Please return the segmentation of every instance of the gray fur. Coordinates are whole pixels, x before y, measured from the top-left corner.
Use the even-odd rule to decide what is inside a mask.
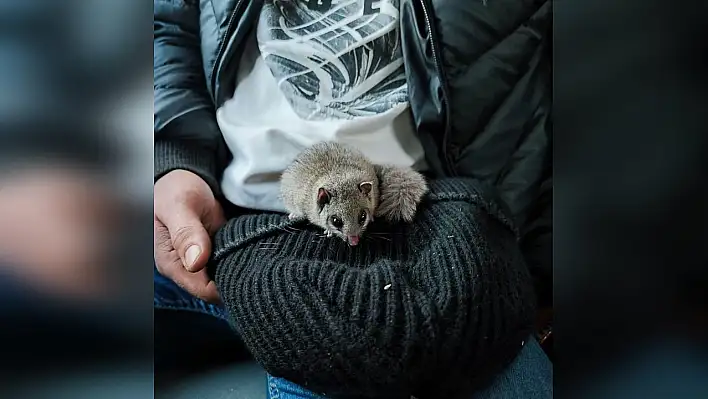
[[[281,178],[281,196],[291,219],[304,218],[323,229],[328,236],[335,235],[356,246],[348,237],[360,237],[374,218],[379,198],[379,182],[374,165],[359,151],[351,147],[336,143],[326,142],[317,144],[303,151],[284,172]],[[323,188],[330,193],[330,201],[321,208],[318,204],[318,188]],[[344,224],[341,230],[334,227],[331,222],[332,216],[340,217]],[[362,182],[372,182],[371,190],[367,195],[359,189]],[[362,212],[366,212],[366,220],[362,225],[359,221]]]
[[[383,218],[390,222],[411,222],[416,214],[417,207],[423,196],[428,190],[427,184],[425,178],[419,173],[410,168],[387,165],[375,165],[380,183],[380,202],[376,212],[375,216]]]

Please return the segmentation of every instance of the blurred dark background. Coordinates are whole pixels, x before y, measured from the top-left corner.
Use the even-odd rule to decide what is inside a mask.
[[[555,189],[554,230],[555,376],[558,395],[573,397],[706,397],[706,300],[708,276],[708,186],[705,175],[708,161],[708,45],[707,2],[615,1],[592,1],[556,2],[554,10],[554,69]]]
[[[707,397],[706,311],[708,287],[708,187],[705,176],[708,160],[707,2],[578,1],[557,1],[554,7],[554,122],[555,137],[553,349],[558,397]],[[134,0],[22,0],[0,0],[0,321],[1,397],[152,397],[152,231],[151,222],[152,158],[150,125],[149,2]]]
[[[59,398],[102,397],[152,398],[152,285],[151,281],[152,235],[152,156],[149,30],[150,2],[134,0],[102,1],[1,0],[0,5],[0,269],[0,397],[46,397]]]

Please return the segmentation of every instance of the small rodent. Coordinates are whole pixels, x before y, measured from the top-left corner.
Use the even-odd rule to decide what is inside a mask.
[[[291,219],[307,218],[311,223],[323,228],[327,236],[336,235],[352,246],[356,246],[367,227],[374,219],[379,199],[379,182],[375,167],[358,149],[330,141],[316,144],[300,153],[293,163],[281,175],[281,197]]]

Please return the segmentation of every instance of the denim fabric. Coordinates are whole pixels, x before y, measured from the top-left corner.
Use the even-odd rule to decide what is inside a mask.
[[[275,377],[268,374],[267,379],[268,388],[267,386],[268,399],[283,399],[312,398],[314,399],[325,398],[325,396],[319,395],[303,388],[298,385],[281,378]]]
[[[530,337],[517,357],[508,368],[498,375],[489,387],[470,396],[475,399],[510,399],[514,398],[535,399],[553,398],[553,372],[551,363],[535,338]]]
[[[178,286],[171,280],[161,275],[154,266],[154,309],[167,309],[194,312],[210,315],[226,321],[228,316],[224,307],[219,305],[211,304],[194,297]]]
[[[459,399],[515,399],[519,398],[530,399],[541,399],[552,398],[553,390],[552,384],[553,376],[552,365],[535,339],[530,337],[518,356],[504,372],[497,376],[491,385],[482,391],[469,395],[461,395]],[[193,297],[170,280],[159,274],[155,268],[154,273],[154,308],[159,309],[200,313],[213,316],[227,323],[227,313],[222,306],[210,304]],[[319,399],[327,397],[314,393],[286,380],[268,375],[267,380],[268,399]]]

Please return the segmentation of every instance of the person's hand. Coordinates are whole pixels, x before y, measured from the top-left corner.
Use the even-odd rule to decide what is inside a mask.
[[[176,170],[168,173],[159,179],[154,186],[154,243],[156,267],[161,274],[172,280],[192,295],[210,302],[218,302],[219,298],[215,283],[209,279],[205,267],[212,249],[211,237],[225,222],[223,211],[207,183],[196,174],[183,170]]]

